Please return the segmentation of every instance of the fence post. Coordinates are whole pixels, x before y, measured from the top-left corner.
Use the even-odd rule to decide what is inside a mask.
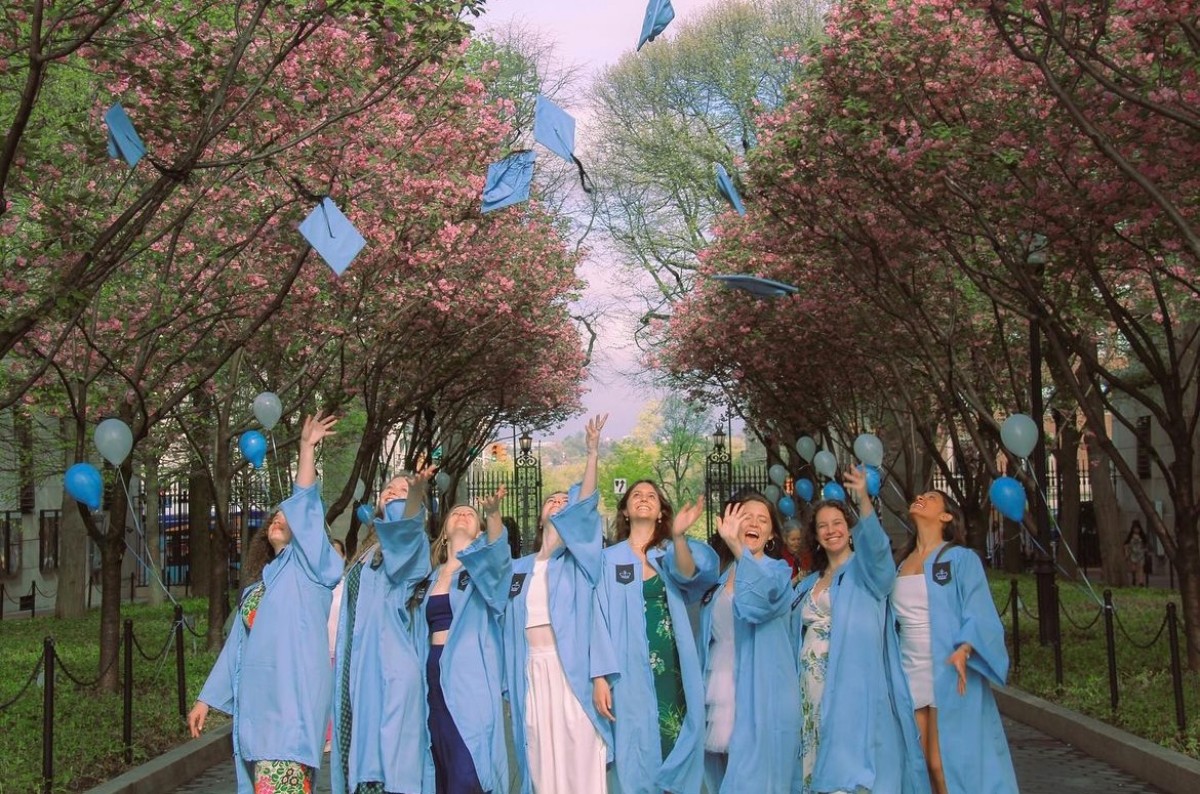
[[[1110,709],[1115,712],[1118,708],[1119,696],[1115,650],[1114,611],[1111,590],[1107,589],[1104,592],[1104,607],[1106,650],[1110,695]]]
[[[43,699],[42,758],[43,794],[51,794],[53,786],[53,747],[55,663],[55,649],[53,637],[45,637],[43,648]]]
[[[1171,659],[1171,668],[1177,727],[1181,736],[1186,730],[1186,721],[1179,641],[1177,630],[1176,606],[1174,602],[1168,602],[1166,608],[1167,612],[1168,636]]]
[[[1020,665],[1019,595],[1018,584],[1018,580],[1014,577],[1011,581],[1011,597],[1013,646],[1012,661],[1012,666],[1014,671],[1019,671]]]
[[[6,597],[5,587],[3,582],[0,582],[0,621],[4,620],[3,619],[4,602]]]
[[[133,621],[126,619],[124,623],[124,655],[123,708],[123,737],[125,764],[132,764],[133,757],[132,736],[133,667],[133,652],[134,648]]]
[[[30,600],[30,619],[35,618],[36,604],[36,582],[31,582],[29,598]]]
[[[174,611],[175,646],[178,707],[181,718],[186,721],[187,715],[186,688],[186,682],[184,661],[183,610],[181,605],[175,604]]]
[[[135,598],[135,594],[136,576],[134,572],[131,572],[130,577],[130,604],[134,603]]]

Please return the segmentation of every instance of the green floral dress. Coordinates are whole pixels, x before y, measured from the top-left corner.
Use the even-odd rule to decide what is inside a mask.
[[[651,670],[653,674],[658,707],[660,734],[663,758],[667,756],[673,747],[680,733],[686,711],[683,682],[674,630],[669,611],[665,587],[661,576],[657,575],[643,581],[644,608]]]
[[[254,794],[310,794],[313,790],[314,770],[298,762],[282,760],[261,760],[253,762]],[[258,608],[265,593],[265,583],[259,582],[256,587],[247,594],[240,605],[239,611],[247,632],[252,630]]]
[[[826,679],[830,641],[832,614],[829,589],[825,588],[815,598],[811,590],[801,605],[801,615],[805,628],[805,632],[799,660],[801,682],[801,758],[804,792],[811,792],[811,784],[819,747],[820,710]]]

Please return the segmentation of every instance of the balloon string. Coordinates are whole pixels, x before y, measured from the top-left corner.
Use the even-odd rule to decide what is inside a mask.
[[[272,467],[272,471],[274,475],[278,489],[280,501],[282,501],[288,497],[284,490],[283,483],[279,470],[279,457],[272,429],[268,431],[272,449],[274,465]]]
[[[174,606],[179,604],[173,596],[153,564],[153,556],[150,552],[149,542],[138,521],[137,510],[129,509],[129,514],[147,552],[146,559],[142,558],[125,538],[125,545],[133,555],[136,561],[151,573],[155,582],[157,582]],[[127,499],[127,504],[131,509],[134,503],[121,469],[117,467],[117,475]]]
[[[1062,529],[1049,505],[1047,496],[1036,476],[1034,468],[1028,464],[1027,458],[1022,463],[1035,486],[1035,490],[1041,499],[1049,519],[1060,537],[1063,535]],[[1099,597],[1086,574],[1080,567],[1078,561],[1068,543],[1064,543],[1060,545],[1065,548],[1081,576],[1088,592],[1098,604],[1103,605],[1103,600]],[[1061,566],[1057,566],[1062,571]]]

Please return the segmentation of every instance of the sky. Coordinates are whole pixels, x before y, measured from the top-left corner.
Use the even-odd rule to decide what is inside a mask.
[[[646,0],[488,0],[486,14],[475,24],[479,30],[506,29],[514,25],[524,30],[535,31],[554,44],[556,56],[563,64],[577,66],[582,74],[576,92],[582,99],[564,108],[577,117],[581,159],[586,163],[585,148],[588,109],[583,98],[594,75],[636,47],[646,9]],[[637,350],[632,341],[632,320],[608,311],[602,318],[584,399],[585,413],[543,436],[554,440],[582,431],[588,417],[601,412],[610,414],[604,434],[612,438],[625,438],[635,425],[639,414],[658,396],[651,388],[637,383],[629,375],[636,367]],[[579,273],[588,284],[583,303],[588,306],[610,304],[626,287],[629,276],[593,236],[587,240],[593,252]],[[651,47],[672,35],[674,28],[717,0],[673,0],[676,17],[663,35],[645,47]]]

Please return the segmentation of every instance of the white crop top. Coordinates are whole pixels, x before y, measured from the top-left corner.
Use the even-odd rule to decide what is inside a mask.
[[[527,598],[527,617],[525,629],[550,625],[548,590],[548,579],[547,575],[548,559],[535,559],[533,571],[529,582]]]

